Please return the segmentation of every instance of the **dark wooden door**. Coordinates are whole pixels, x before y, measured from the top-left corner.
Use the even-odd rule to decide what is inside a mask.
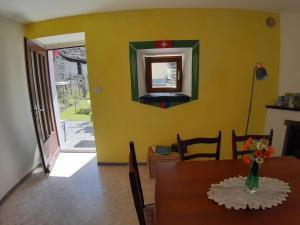
[[[40,150],[43,165],[46,173],[50,172],[60,151],[59,143],[56,126],[54,114],[52,96],[49,72],[47,51],[39,46],[33,42],[25,38],[24,40],[25,44],[25,54],[27,74],[28,85],[29,95],[30,95],[31,107],[34,125],[37,138],[38,146]]]

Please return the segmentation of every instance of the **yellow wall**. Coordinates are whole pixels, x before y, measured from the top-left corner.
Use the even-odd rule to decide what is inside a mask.
[[[26,25],[27,34],[29,38],[34,38],[76,32],[86,32],[86,43],[88,62],[88,67],[97,150],[99,162],[126,162],[128,158],[128,140],[134,140],[139,161],[145,160],[148,146],[158,144],[170,144],[175,141],[176,134],[180,133],[183,138],[202,136],[216,136],[219,129],[223,131],[223,136],[221,158],[231,158],[231,130],[235,128],[240,135],[244,132],[250,95],[253,68],[256,62],[262,62],[270,74],[267,80],[256,82],[253,110],[250,128],[250,132],[254,133],[263,131],[265,116],[265,105],[273,103],[277,97],[279,66],[279,15],[273,13],[238,10],[208,9],[156,9],[95,14],[58,19]],[[164,110],[131,101],[131,93],[128,42],[134,41],[165,40],[184,40],[193,39],[200,40],[200,65],[199,100]],[[265,19],[269,16],[274,16],[277,22],[274,28],[265,27]],[[103,93],[96,95],[94,91],[96,85],[103,87]]]

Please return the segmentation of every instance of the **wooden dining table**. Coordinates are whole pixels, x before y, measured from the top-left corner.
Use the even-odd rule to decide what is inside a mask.
[[[247,176],[249,166],[244,164],[242,160],[195,161],[175,162],[163,162],[158,164],[155,192],[155,209],[156,225],[238,225],[259,225],[263,224],[270,225],[300,225],[300,160],[290,156],[287,157],[278,157],[267,160],[261,165],[260,172],[260,176],[272,177],[277,178],[289,183],[292,191],[289,195],[287,199],[283,204],[267,209],[252,210],[248,209],[242,210],[227,209],[223,205],[221,206],[207,197],[207,193],[211,185],[219,182],[226,178],[238,176],[238,175]]]

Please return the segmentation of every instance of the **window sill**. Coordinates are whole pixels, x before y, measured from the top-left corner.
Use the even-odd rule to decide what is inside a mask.
[[[190,97],[187,95],[180,93],[149,93],[145,95],[144,95],[139,98],[141,103],[147,103],[164,102],[188,102],[190,101]]]

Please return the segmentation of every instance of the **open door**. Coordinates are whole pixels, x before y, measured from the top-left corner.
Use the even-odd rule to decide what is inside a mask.
[[[25,54],[27,75],[28,87],[31,104],[31,109],[38,145],[41,155],[43,166],[46,174],[50,172],[56,160],[60,150],[58,137],[54,114],[53,105],[49,72],[47,51],[41,47],[29,40],[25,38],[24,40],[25,44]]]

